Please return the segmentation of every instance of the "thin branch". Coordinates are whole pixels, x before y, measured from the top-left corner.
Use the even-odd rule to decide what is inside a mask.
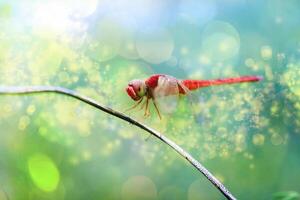
[[[199,162],[195,159],[187,152],[179,146],[174,142],[163,135],[159,132],[139,122],[120,112],[114,110],[108,107],[102,105],[90,98],[82,95],[72,90],[60,87],[50,86],[27,86],[21,87],[7,86],[9,87],[4,86],[0,87],[0,94],[5,95],[18,95],[23,94],[46,93],[57,93],[69,96],[79,100],[92,106],[109,114],[119,118],[132,124],[148,132],[160,140],[168,145],[183,157],[190,163],[210,181],[226,198],[232,200],[236,199],[215,176],[214,176]]]

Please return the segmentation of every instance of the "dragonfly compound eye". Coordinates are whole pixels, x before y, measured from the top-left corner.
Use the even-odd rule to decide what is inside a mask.
[[[136,101],[140,99],[140,98],[136,93],[134,90],[135,89],[131,86],[128,86],[126,89],[127,94],[134,100]]]

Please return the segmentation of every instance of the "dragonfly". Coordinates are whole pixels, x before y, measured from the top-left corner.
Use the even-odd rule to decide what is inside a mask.
[[[248,82],[257,82],[263,79],[261,76],[244,76],[229,78],[218,79],[208,80],[190,80],[192,79],[181,80],[169,75],[163,74],[155,74],[144,80],[140,79],[135,79],[130,81],[126,87],[126,91],[129,97],[137,103],[130,108],[126,110],[134,109],[143,102],[141,109],[145,107],[145,111],[144,116],[150,116],[149,106],[149,102],[152,101],[156,111],[160,119],[162,119],[157,101],[157,100],[162,98],[162,97],[188,95],[193,91],[204,87],[215,86],[229,84],[243,83]]]

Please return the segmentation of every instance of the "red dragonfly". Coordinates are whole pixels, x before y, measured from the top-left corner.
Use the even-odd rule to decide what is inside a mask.
[[[144,116],[150,116],[149,107],[149,102],[151,99],[161,120],[161,115],[157,103],[157,99],[161,97],[171,96],[178,95],[176,96],[182,95],[186,95],[190,93],[190,91],[199,89],[203,87],[214,86],[219,85],[240,83],[247,82],[256,82],[262,80],[262,76],[244,76],[232,78],[219,79],[211,80],[180,80],[174,77],[168,75],[160,74],[155,74],[144,80],[136,79],[129,82],[126,88],[127,93],[133,100],[137,102],[134,106],[129,109],[129,110],[134,108],[138,106],[145,98],[146,100],[142,106],[142,110],[145,105],[145,111]]]

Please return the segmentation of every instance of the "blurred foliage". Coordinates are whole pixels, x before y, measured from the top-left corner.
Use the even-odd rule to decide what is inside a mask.
[[[263,75],[264,82],[206,88],[193,92],[195,102],[191,105],[188,98],[180,98],[175,111],[170,114],[164,113],[161,121],[151,106],[151,117],[144,119],[143,111],[135,110],[126,114],[162,132],[191,153],[209,169],[240,199],[294,199],[299,197],[300,133],[300,19],[300,3],[296,0],[270,0],[266,1],[230,0],[162,0],[88,0],[40,1],[34,0],[18,1],[1,0],[0,8],[0,85],[58,85],[75,90],[117,110],[123,111],[134,103],[123,90],[131,79],[144,78],[155,73],[165,73],[179,78],[209,79],[245,75]],[[104,199],[218,199],[222,199],[222,195],[201,175],[169,148],[152,137],[147,141],[148,135],[133,126],[68,97],[51,94],[19,96],[0,96],[0,199]],[[295,191],[285,193],[278,191]]]

